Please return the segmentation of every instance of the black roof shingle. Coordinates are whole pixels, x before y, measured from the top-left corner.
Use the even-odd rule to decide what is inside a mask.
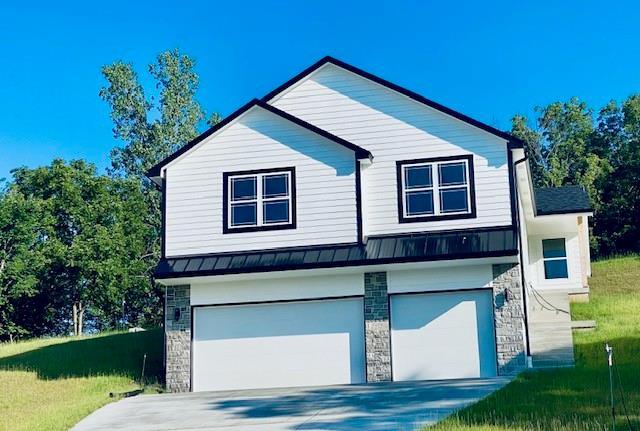
[[[563,214],[593,212],[587,192],[580,186],[570,185],[571,186],[540,188],[534,189],[536,209],[536,215],[544,215]]]

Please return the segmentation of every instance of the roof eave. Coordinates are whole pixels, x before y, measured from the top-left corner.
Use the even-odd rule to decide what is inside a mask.
[[[593,216],[593,209],[578,209],[576,210],[569,210],[547,211],[543,212],[537,211],[536,217],[553,216],[564,215],[582,215]]]

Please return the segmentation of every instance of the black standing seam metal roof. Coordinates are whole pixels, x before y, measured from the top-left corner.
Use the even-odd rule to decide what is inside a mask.
[[[365,244],[340,244],[306,247],[297,247],[268,250],[165,258],[160,261],[154,276],[159,279],[186,277],[304,269],[355,266],[396,263],[460,259],[471,258],[510,256],[517,254],[517,236],[515,230],[510,226],[498,228],[409,234],[388,236],[370,237]]]
[[[568,186],[549,188],[538,188],[534,190],[536,210],[536,215],[544,215],[563,214],[593,212],[587,192],[580,186],[572,185]]]

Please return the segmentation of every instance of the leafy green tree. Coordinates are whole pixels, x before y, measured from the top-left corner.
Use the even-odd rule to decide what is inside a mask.
[[[134,179],[139,185],[146,207],[142,212],[154,234],[147,237],[145,248],[139,253],[146,261],[146,277],[141,278],[139,289],[134,292],[140,297],[134,300],[134,304],[144,304],[145,316],[156,316],[155,321],[159,323],[162,308],[160,287],[153,283],[152,273],[160,255],[161,211],[160,194],[156,188],[144,175],[148,169],[198,135],[198,127],[205,119],[205,112],[195,97],[199,82],[194,60],[176,50],[161,52],[154,62],[148,66],[148,71],[156,84],[157,98],[147,96],[132,65],[119,61],[103,67],[102,72],[108,84],[100,90],[99,96],[110,106],[114,137],[124,144],[111,152],[111,175]],[[213,113],[206,122],[211,126],[220,121],[220,115]]]
[[[108,84],[100,90],[99,96],[110,105],[114,137],[124,142],[124,146],[114,148],[111,154],[113,172],[120,174],[137,177],[146,182],[144,174],[148,169],[198,135],[198,127],[205,117],[205,113],[195,98],[199,80],[194,70],[195,64],[194,60],[176,50],[162,52],[158,55],[155,62],[148,66],[148,71],[156,83],[158,98],[147,98],[132,64],[119,61],[103,67],[102,72]],[[213,113],[209,122],[214,124],[219,121],[219,116]]]
[[[594,232],[600,239],[598,253],[603,254],[640,250],[640,93],[625,99],[621,107],[611,103],[602,111],[599,120],[596,151],[608,151],[611,169],[605,180],[601,182],[602,209],[594,218]]]
[[[27,199],[23,195],[8,188],[3,188],[0,192],[0,339],[8,339],[12,340],[16,337],[25,335],[29,332],[18,322],[15,305],[18,300],[33,297],[37,292],[37,283],[45,263],[41,248],[42,238],[46,236],[46,231],[42,228],[46,223],[46,218],[43,213],[41,202]]]
[[[17,301],[15,307],[23,311],[21,325],[32,335],[67,332],[69,323],[75,335],[83,333],[87,313],[91,314],[93,326],[99,329],[114,328],[122,317],[122,301],[131,304],[125,319],[137,323],[157,319],[157,313],[149,313],[149,302],[156,304],[155,294],[149,290],[148,267],[144,254],[145,246],[155,234],[145,220],[146,207],[143,195],[137,182],[97,174],[94,166],[83,161],[73,161],[68,164],[55,159],[51,165],[34,169],[20,168],[13,171],[15,179],[9,191],[21,200],[41,208],[39,219],[41,233],[35,240],[44,265],[36,280],[35,293],[26,301]],[[29,309],[42,317],[36,322],[30,316]]]
[[[525,154],[527,155],[531,169],[532,180],[535,187],[543,187],[545,184],[545,168],[540,134],[528,126],[528,122],[527,118],[517,113],[512,119],[512,126],[511,133],[525,142]]]
[[[538,125],[544,141],[543,146],[543,161],[547,171],[547,178],[546,182],[548,186],[561,186],[567,184],[579,184],[579,173],[585,169],[587,144],[593,130],[592,114],[585,103],[576,98],[572,98],[566,103],[555,102],[539,110],[540,114]]]

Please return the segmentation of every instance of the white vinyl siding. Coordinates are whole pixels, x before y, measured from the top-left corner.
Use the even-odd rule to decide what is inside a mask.
[[[263,274],[255,274],[254,278],[247,280],[236,280],[216,281],[216,277],[204,282],[196,282],[191,285],[191,305],[206,305],[253,302],[292,300],[364,295],[364,277],[362,272],[349,274],[311,275],[292,277],[265,278]]]
[[[374,157],[372,165],[364,168],[362,173],[363,189],[367,194],[363,199],[363,222],[366,235],[509,225],[511,220],[506,141],[470,125],[410,99],[403,95],[330,64],[323,67],[297,85],[286,91],[271,102],[274,106],[362,147],[370,151]],[[396,161],[400,160],[469,155],[473,154],[477,218],[406,223],[398,223]]]
[[[352,151],[260,108],[253,108],[234,123],[209,138],[167,167],[166,254],[172,256],[296,246],[356,242],[355,160]],[[285,167],[296,167],[296,229],[222,234],[222,181],[224,172],[264,169],[279,169]]]
[[[582,267],[580,259],[580,247],[578,234],[574,232],[565,234],[565,245],[568,274],[568,278],[564,278],[546,279],[545,275],[542,242],[543,239],[552,239],[561,237],[556,233],[552,233],[544,235],[529,236],[528,240],[529,244],[529,258],[535,271],[535,276],[537,283],[533,285],[538,288],[578,288],[583,287],[582,280]]]
[[[492,269],[492,265],[461,265],[453,267],[444,267],[425,269],[397,270],[392,270],[387,272],[388,286],[388,292],[391,294],[397,293],[418,292],[430,292],[444,290],[475,289],[480,288],[490,287],[493,279]]]

